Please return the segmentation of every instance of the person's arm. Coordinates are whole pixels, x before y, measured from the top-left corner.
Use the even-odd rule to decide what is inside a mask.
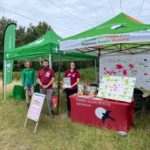
[[[36,79],[37,81],[36,74],[36,73],[33,69],[33,77],[34,85],[36,85]]]
[[[64,77],[67,77],[67,70],[64,74]]]
[[[61,80],[62,88],[63,89],[65,89],[64,84],[63,80],[62,82]],[[64,74],[64,77],[67,77],[67,70]]]
[[[38,73],[38,80],[37,80],[39,85],[42,86],[43,86],[40,79],[41,78],[40,71]]]
[[[78,85],[78,84],[80,80],[80,74],[77,70],[77,81],[70,87],[72,88],[77,85]]]
[[[40,86],[43,86],[39,78],[38,77],[38,82]]]
[[[23,69],[22,74],[22,84],[24,87],[25,81],[25,74]]]
[[[72,88],[78,84],[80,80],[80,78],[77,78],[77,81],[69,88]]]
[[[53,83],[55,79],[55,77],[52,77],[51,81],[44,87],[47,88],[52,84],[53,84]]]

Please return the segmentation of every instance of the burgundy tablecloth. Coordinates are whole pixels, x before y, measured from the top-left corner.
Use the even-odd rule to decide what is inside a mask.
[[[71,95],[73,96],[70,96],[71,102],[71,120],[75,122],[78,122],[83,123],[88,125],[92,125],[98,127],[103,127],[119,131],[127,131],[131,128],[133,120],[134,107],[135,103],[133,102],[129,103],[112,101],[113,100],[107,100],[95,98],[79,97],[75,95]]]

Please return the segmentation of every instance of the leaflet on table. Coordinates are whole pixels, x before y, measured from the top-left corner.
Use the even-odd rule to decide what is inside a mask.
[[[80,84],[78,86],[78,90],[77,94],[81,96],[84,95],[84,85]]]
[[[83,95],[78,95],[78,97],[83,98],[93,98],[93,96]]]
[[[64,77],[63,80],[63,87],[66,88],[70,88],[71,86],[71,81],[70,77]]]

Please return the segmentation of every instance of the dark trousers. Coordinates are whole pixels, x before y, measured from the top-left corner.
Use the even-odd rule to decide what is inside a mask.
[[[66,89],[64,90],[66,94],[67,104],[67,108],[69,114],[71,110],[70,100],[69,96],[73,94],[77,93],[77,89]]]

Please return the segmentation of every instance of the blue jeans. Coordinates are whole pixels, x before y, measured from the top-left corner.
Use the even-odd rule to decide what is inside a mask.
[[[34,84],[25,84],[24,87],[25,90],[29,90],[34,88]]]

